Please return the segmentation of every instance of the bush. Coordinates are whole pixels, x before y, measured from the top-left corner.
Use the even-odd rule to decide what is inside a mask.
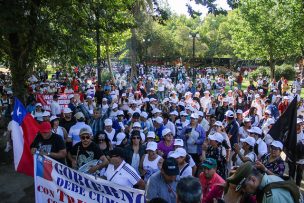
[[[101,83],[104,84],[107,82],[105,81],[111,80],[111,75],[109,71],[107,70],[102,70],[101,73]]]
[[[280,66],[276,66],[275,71],[275,79],[278,81],[282,76],[288,80],[294,80],[296,72],[293,66],[288,64],[283,64]],[[258,66],[257,69],[249,73],[249,78],[255,80],[259,77],[258,76],[262,75],[263,77],[266,76],[270,77],[270,67],[262,66]]]

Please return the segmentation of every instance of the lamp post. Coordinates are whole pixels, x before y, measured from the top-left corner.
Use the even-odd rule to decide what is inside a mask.
[[[199,39],[200,37],[199,33],[197,32],[190,32],[189,37],[190,39],[191,37],[193,41],[192,50],[192,58],[193,62],[192,67],[192,77],[193,83],[195,79],[194,76],[194,67],[195,51],[195,42],[196,38]]]

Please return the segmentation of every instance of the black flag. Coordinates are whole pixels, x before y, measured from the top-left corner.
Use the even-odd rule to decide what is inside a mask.
[[[295,161],[296,155],[296,151],[297,135],[296,131],[297,113],[297,95],[289,105],[285,111],[279,118],[268,132],[272,137],[274,140],[278,140],[282,142],[284,146],[284,152],[286,153],[287,157],[291,159],[293,161]]]

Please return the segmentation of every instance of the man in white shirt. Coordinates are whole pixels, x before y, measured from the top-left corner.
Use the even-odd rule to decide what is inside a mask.
[[[110,163],[107,168],[104,174],[104,175],[107,180],[112,182],[123,186],[132,188],[136,185],[138,189],[145,189],[145,182],[135,170],[132,166],[125,162],[123,158],[124,156],[124,151],[121,147],[117,147],[115,148],[109,152],[110,159]]]
[[[51,104],[51,111],[52,115],[59,117],[60,117],[61,113],[61,108],[58,101],[59,96],[55,94],[53,97],[53,100]]]
[[[208,90],[204,92],[204,95],[200,100],[201,107],[203,108],[203,112],[205,113],[209,111],[208,110],[211,106],[211,102],[210,93]]]

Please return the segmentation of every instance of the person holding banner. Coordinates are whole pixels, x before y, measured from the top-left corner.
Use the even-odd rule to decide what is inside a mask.
[[[87,129],[83,127],[80,131],[79,136],[81,140],[82,141],[73,146],[71,150],[68,154],[68,157],[71,162],[74,169],[77,169],[93,160],[100,160],[101,162],[95,166],[93,166],[89,169],[88,173],[94,173],[98,170],[102,169],[108,165],[108,161],[106,157],[102,151],[100,150],[99,146],[92,141],[92,136],[91,132]]]
[[[145,182],[135,170],[132,166],[125,162],[124,158],[123,160],[124,155],[124,151],[121,147],[117,147],[115,148],[109,152],[110,162],[104,174],[104,178],[107,180],[126,187],[135,187],[139,189],[145,189]]]
[[[54,134],[51,130],[51,124],[48,122],[42,122],[39,127],[40,128],[39,133],[38,133],[30,147],[31,149],[31,153],[33,154],[39,151],[39,154],[44,155],[46,155],[52,158],[61,163],[65,164],[65,158],[67,154],[64,142],[60,135]]]

